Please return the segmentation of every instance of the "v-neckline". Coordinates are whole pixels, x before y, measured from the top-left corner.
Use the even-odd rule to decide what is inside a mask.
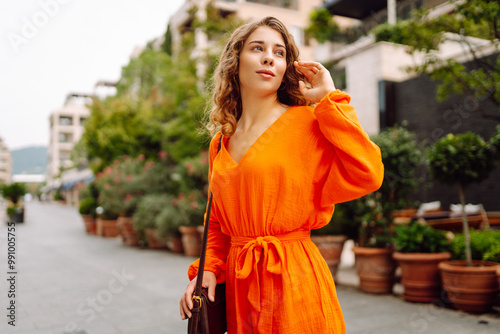
[[[257,138],[248,148],[244,153],[240,159],[237,163],[229,153],[226,146],[228,141],[231,138],[227,137],[224,137],[223,144],[223,148],[229,158],[234,165],[239,166],[248,153],[252,147],[256,145],[265,134],[283,118],[285,114],[286,114],[290,111],[289,110],[293,108],[293,107],[294,106],[290,107],[286,110]]]

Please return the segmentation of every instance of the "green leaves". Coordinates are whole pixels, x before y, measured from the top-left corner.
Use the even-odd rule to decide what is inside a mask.
[[[21,197],[25,195],[28,191],[25,184],[16,182],[11,184],[1,186],[0,191],[2,197],[9,199],[13,204],[17,204]]]
[[[500,105],[500,91],[497,84],[500,80],[500,56],[498,56],[498,40],[500,36],[500,3],[495,0],[476,0],[457,3],[457,9],[452,13],[435,17],[431,17],[428,10],[421,10],[414,12],[411,19],[399,22],[393,26],[386,24],[378,26],[372,31],[375,35],[377,41],[385,41],[407,45],[409,53],[423,52],[425,61],[421,65],[409,67],[408,71],[420,74],[426,73],[434,80],[440,83],[437,88],[437,96],[440,101],[452,94],[467,94],[479,98],[485,97]],[[460,45],[466,55],[475,62],[473,68],[468,68],[454,59],[439,59],[435,52],[445,43],[449,42]],[[479,44],[491,47],[494,56],[487,57],[478,50]],[[494,115],[495,119],[500,120],[500,115]]]
[[[475,260],[480,260],[500,262],[500,230],[490,230],[478,231],[470,230],[470,243],[472,259]],[[452,258],[461,260],[465,259],[465,238],[464,234],[456,234],[452,243]]]
[[[450,245],[449,241],[448,241],[444,232],[439,230],[436,230],[429,226],[421,224],[413,220],[408,226],[399,226],[395,228],[395,233],[394,242],[396,250],[406,253],[435,253],[449,251]]]
[[[305,31],[312,37],[318,41],[319,43],[323,43],[329,40],[333,40],[336,33],[338,33],[339,29],[332,16],[326,8],[321,8],[313,10],[310,14],[309,21],[309,25]]]
[[[443,183],[452,184],[460,183],[464,186],[475,182],[479,182],[487,178],[494,167],[494,162],[495,150],[492,144],[486,142],[478,135],[468,132],[455,135],[449,134],[436,142],[428,149],[427,154],[429,169],[431,176]]]

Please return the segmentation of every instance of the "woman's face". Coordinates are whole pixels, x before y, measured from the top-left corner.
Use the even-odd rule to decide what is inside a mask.
[[[240,88],[242,92],[251,91],[268,94],[275,94],[281,85],[287,67],[286,58],[286,48],[281,33],[267,26],[262,26],[254,30],[247,39],[240,54],[239,67],[238,71]]]

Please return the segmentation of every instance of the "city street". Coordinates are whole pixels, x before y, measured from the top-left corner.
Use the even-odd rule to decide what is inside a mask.
[[[86,234],[80,217],[74,208],[52,203],[31,202],[27,204],[25,223],[15,225],[15,269],[8,269],[8,226],[3,223],[0,232],[0,265],[2,272],[0,298],[1,314],[0,333],[45,334],[83,334],[146,333],[150,334],[171,333],[186,333],[187,322],[179,320],[178,301],[187,283],[186,268],[195,259],[162,251],[126,247],[119,238],[107,239]],[[493,312],[486,315],[476,316],[448,309],[425,304],[414,304],[402,301],[398,296],[375,296],[362,293],[352,286],[339,284],[337,289],[349,334],[410,334],[423,333],[456,334],[500,334],[500,314]],[[15,301],[15,327],[9,325],[9,305]],[[14,290],[8,281],[13,275],[16,284]],[[9,297],[9,289],[15,293],[15,298]]]

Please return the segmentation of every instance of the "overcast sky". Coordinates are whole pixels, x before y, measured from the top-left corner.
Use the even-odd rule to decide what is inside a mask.
[[[121,67],[127,64],[135,46],[143,46],[148,41],[165,33],[169,17],[183,4],[185,0],[24,0],[22,1],[3,1],[0,5],[0,134],[10,150],[31,146],[47,146],[49,138],[49,126],[48,119],[51,111],[59,108],[63,105],[66,95],[71,92],[91,93],[94,85],[98,80],[117,80],[120,75]]]

